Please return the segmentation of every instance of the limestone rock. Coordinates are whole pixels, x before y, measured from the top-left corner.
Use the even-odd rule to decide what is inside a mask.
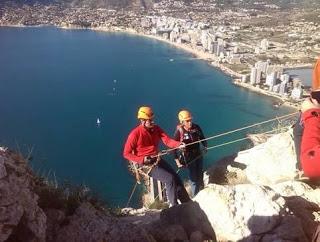
[[[182,226],[190,239],[195,240],[199,239],[200,237],[208,240],[215,241],[216,237],[215,233],[209,221],[207,216],[204,212],[200,207],[198,203],[191,201],[190,202],[181,204],[182,205],[172,207],[168,209],[162,211],[160,217],[162,222],[169,225],[174,224]]]
[[[313,189],[311,186],[303,182],[297,181],[286,181],[288,182],[284,182],[273,185],[270,185],[271,188],[282,196],[287,197],[299,196],[300,197],[305,199],[310,202],[317,204],[320,204],[320,188]]]
[[[58,232],[56,237],[56,241],[65,242],[63,241],[69,242],[76,241],[74,242],[104,241],[155,241],[143,228],[131,223],[124,222],[117,218],[104,213],[104,212],[97,210],[88,203],[83,203],[80,207],[76,209],[75,213],[71,216],[67,218],[67,222],[61,228]]]
[[[247,166],[244,171],[249,182],[255,184],[266,185],[275,184],[284,181],[292,180],[298,176],[298,171],[296,168],[296,163],[297,163],[293,140],[291,135],[291,131],[275,135],[266,141],[268,142],[256,146],[251,149],[239,152],[237,157],[235,159],[236,162],[244,164]]]
[[[302,221],[303,221],[301,226],[305,232],[306,235],[310,240],[316,228],[319,223],[320,209],[320,188],[314,189],[310,186],[302,182],[296,181],[288,181],[271,186],[276,192],[280,194],[285,198],[287,207],[290,211],[292,215],[293,214]]]
[[[0,168],[2,164],[6,172],[6,176],[0,176],[0,225],[0,241],[4,241],[8,239],[15,241],[45,241],[46,233],[46,216],[42,210],[38,205],[38,196],[33,191],[32,186],[33,180],[25,160],[21,156],[6,150],[7,149],[2,149],[0,155]]]
[[[272,230],[280,221],[280,217],[278,216],[285,203],[284,199],[271,190],[257,185],[246,184],[233,186],[225,186],[210,184],[196,196],[194,200],[199,203],[200,206],[207,216],[217,236],[218,240],[229,240],[234,241],[242,239],[249,236],[251,234],[262,234]],[[259,216],[259,223],[249,223],[253,216]]]

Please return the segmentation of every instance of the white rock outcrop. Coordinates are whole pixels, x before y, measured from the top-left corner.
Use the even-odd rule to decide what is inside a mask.
[[[253,184],[267,185],[279,183],[280,182],[292,180],[299,175],[299,171],[296,168],[297,161],[296,156],[293,139],[290,131],[284,133],[278,134],[270,138],[264,143],[247,150],[239,152],[235,160],[237,162],[246,165],[246,169],[244,171],[246,177],[249,182]]]
[[[320,188],[315,184],[311,186],[304,182],[311,182],[306,179],[302,182],[294,179],[300,178],[301,174],[296,168],[297,162],[291,130],[271,137],[264,143],[247,150],[239,152],[236,156],[227,157],[209,169],[206,175],[206,180],[216,184],[208,184],[195,198],[207,216],[219,240],[225,241],[311,241],[316,229],[320,224]]]
[[[312,214],[318,210],[319,206],[314,206],[308,201],[301,202],[301,200],[289,200],[270,188],[259,185],[249,184],[245,184],[225,186],[210,184],[195,197],[194,201],[198,202],[201,208],[207,216],[216,234],[218,241],[298,241],[305,242],[309,241],[312,236],[317,225]],[[305,209],[301,214],[297,213],[298,205],[301,210]]]

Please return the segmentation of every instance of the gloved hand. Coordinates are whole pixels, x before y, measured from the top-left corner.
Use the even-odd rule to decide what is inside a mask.
[[[175,159],[176,164],[178,168],[181,168],[185,166],[180,162],[180,160],[179,159]]]
[[[185,149],[186,148],[186,144],[183,142],[181,142],[178,148],[181,149]]]
[[[157,160],[157,158],[156,157],[146,156],[144,158],[143,164],[146,165],[150,165],[154,164]]]

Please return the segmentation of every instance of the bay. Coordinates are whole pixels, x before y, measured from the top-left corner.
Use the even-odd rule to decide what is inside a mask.
[[[168,134],[172,135],[177,124],[177,112],[184,108],[189,109],[194,117],[194,121],[200,125],[207,136],[213,135],[261,121],[290,112],[288,108],[273,109],[271,99],[234,86],[228,76],[202,61],[196,59],[190,54],[160,41],[123,33],[109,33],[86,30],[64,30],[50,27],[34,28],[15,28],[1,27],[0,34],[0,143],[25,154],[32,149],[32,166],[37,173],[46,174],[51,178],[55,175],[59,182],[68,181],[74,184],[85,184],[107,201],[110,206],[124,206],[134,184],[134,177],[127,171],[127,163],[122,156],[123,146],[129,132],[137,125],[136,114],[138,107],[142,105],[151,105],[156,115],[156,121]],[[244,142],[208,151],[205,160],[206,167],[222,157],[233,153],[246,146]],[[210,146],[231,140],[235,138],[243,137],[244,133],[208,142]],[[139,194],[136,193],[131,206],[139,206]],[[95,123],[98,117],[101,121],[100,127]],[[172,162],[171,156],[165,158]],[[187,177],[185,171],[182,176]]]

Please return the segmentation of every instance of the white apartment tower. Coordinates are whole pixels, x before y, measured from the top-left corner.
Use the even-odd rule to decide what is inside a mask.
[[[271,87],[275,85],[276,83],[276,78],[277,80],[276,75],[277,75],[276,72],[272,72],[272,73],[266,76],[266,85],[270,86]]]
[[[257,68],[253,67],[254,68],[251,68],[250,80],[250,84],[253,85],[256,83],[257,73]]]

